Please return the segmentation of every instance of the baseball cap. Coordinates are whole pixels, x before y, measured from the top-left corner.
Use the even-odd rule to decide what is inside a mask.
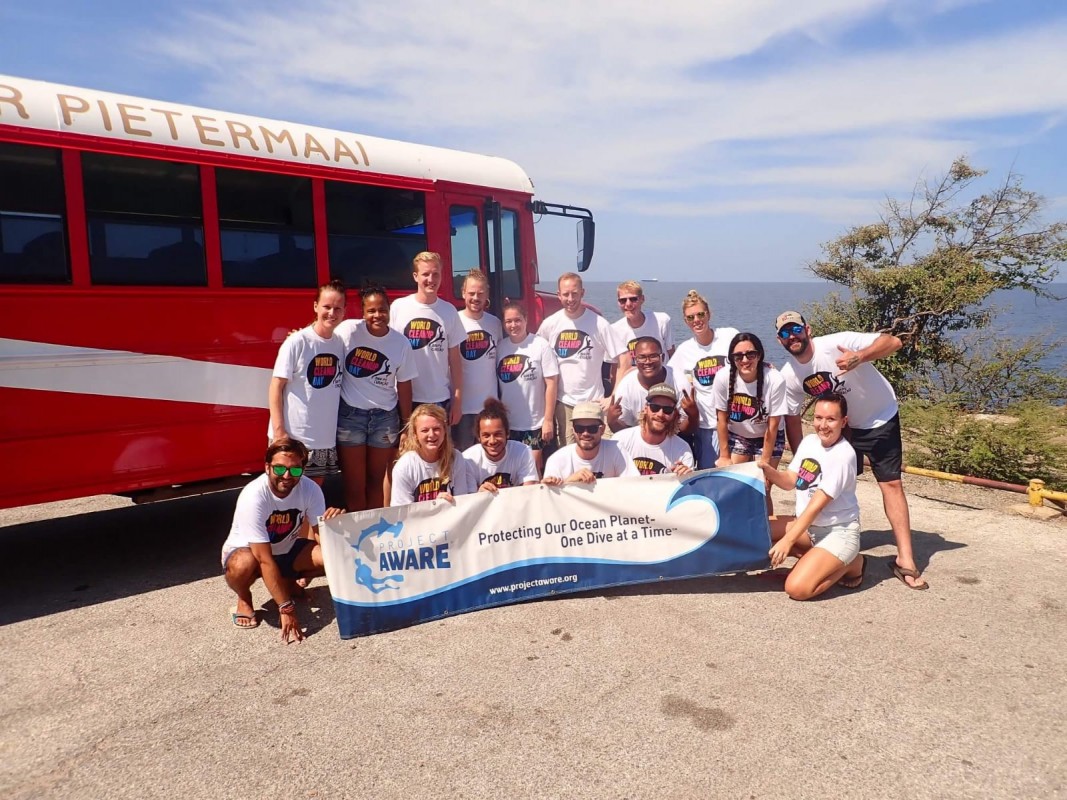
[[[576,404],[573,409],[572,416],[572,420],[579,420],[590,419],[602,422],[604,421],[604,415],[603,410],[599,402],[591,401],[584,401]]]
[[[780,330],[785,324],[792,324],[807,325],[802,315],[796,311],[790,310],[782,313],[776,318],[775,327],[776,332]]]
[[[676,402],[677,400],[677,393],[673,386],[666,383],[660,383],[651,387],[647,393],[646,400],[650,400],[654,397],[664,397]]]

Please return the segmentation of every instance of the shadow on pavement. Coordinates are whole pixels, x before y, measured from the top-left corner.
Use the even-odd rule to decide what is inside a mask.
[[[4,553],[0,576],[0,625],[114,600],[221,575],[220,550],[230,525],[237,494],[236,490],[144,505],[106,510],[8,527],[0,531],[0,543]]]

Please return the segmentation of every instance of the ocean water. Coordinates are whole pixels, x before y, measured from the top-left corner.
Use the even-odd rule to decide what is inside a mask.
[[[713,327],[728,326],[755,333],[768,346],[775,336],[774,319],[784,310],[795,309],[804,314],[806,306],[841,288],[824,282],[771,283],[767,282],[643,282],[646,310],[666,311],[671,317],[676,343],[684,341],[691,335],[682,318],[680,301],[690,289],[695,289],[707,299],[711,310]],[[988,302],[998,310],[992,329],[1001,336],[1021,339],[1031,335],[1039,336],[1050,346],[1041,364],[1047,369],[1067,370],[1067,300],[1035,299],[1030,293],[1020,290],[996,292]],[[586,301],[599,309],[609,321],[620,320],[622,313],[617,303],[616,282],[585,281]],[[1067,284],[1059,283],[1051,286],[1054,294],[1067,299]],[[538,287],[547,291],[555,291],[555,284],[543,284]]]

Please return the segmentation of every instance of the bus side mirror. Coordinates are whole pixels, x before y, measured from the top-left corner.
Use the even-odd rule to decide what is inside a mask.
[[[577,272],[585,272],[590,266],[594,249],[595,235],[595,221],[590,218],[581,218],[577,226],[577,242],[578,246],[577,261]]]

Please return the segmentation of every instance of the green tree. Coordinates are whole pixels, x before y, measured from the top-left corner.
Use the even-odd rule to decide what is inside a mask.
[[[1048,288],[1067,256],[1067,221],[1042,224],[1043,197],[1024,188],[1021,177],[1013,171],[993,190],[974,196],[977,182],[985,175],[960,157],[943,177],[933,182],[919,181],[907,203],[888,198],[879,222],[855,227],[823,246],[823,257],[807,265],[811,273],[848,289],[850,294],[835,293],[809,310],[808,318],[816,332],[840,330],[886,331],[902,338],[902,350],[878,365],[902,396],[952,396],[952,390],[939,384],[946,373],[964,380],[998,371],[996,366],[977,364],[963,334],[987,328],[996,311],[984,303],[994,291],[1004,289],[1024,289],[1043,297],[1054,297]],[[1031,386],[1041,383],[1033,342],[1017,345],[1028,358],[1026,375],[1017,370],[1010,376]],[[1012,356],[1001,348],[1001,369]],[[963,395],[956,398],[967,406]]]

